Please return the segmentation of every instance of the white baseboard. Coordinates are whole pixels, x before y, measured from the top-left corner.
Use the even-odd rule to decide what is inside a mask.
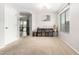
[[[17,40],[19,40],[19,38],[17,39],[16,40],[9,43],[4,43],[4,44],[0,46],[0,49],[7,47],[8,45],[16,41]]]
[[[0,45],[0,49],[4,48],[5,46],[6,45],[2,45],[1,47]]]
[[[79,54],[79,51],[77,50],[66,41],[64,39],[60,39],[64,42],[71,48],[78,54]]]

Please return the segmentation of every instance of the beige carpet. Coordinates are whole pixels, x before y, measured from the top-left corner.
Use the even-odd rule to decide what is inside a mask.
[[[7,47],[0,49],[0,54],[5,55],[71,55],[75,54],[73,55],[78,54],[74,51],[62,41],[58,38],[52,37],[54,38],[50,37],[26,37],[28,38],[24,38],[17,40],[17,41],[12,43],[8,45],[7,46]]]

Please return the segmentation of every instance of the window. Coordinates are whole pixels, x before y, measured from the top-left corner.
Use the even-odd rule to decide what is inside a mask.
[[[69,22],[70,24],[69,17],[69,9],[67,9],[67,10],[60,14],[60,29],[62,32],[66,32],[69,33],[69,24],[70,26]]]
[[[61,31],[65,32],[65,13],[62,13],[60,16],[60,27]]]

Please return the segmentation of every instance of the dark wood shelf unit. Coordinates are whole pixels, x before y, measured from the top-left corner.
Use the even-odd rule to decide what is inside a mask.
[[[53,37],[53,32],[55,31],[51,28],[39,28],[38,27],[37,32],[33,32],[33,36],[44,37]]]

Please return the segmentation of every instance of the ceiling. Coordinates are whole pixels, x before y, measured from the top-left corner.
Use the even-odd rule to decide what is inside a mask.
[[[40,10],[39,4],[41,3],[11,3],[9,4],[21,11],[24,9],[25,10],[37,11],[37,12],[43,9],[41,8]],[[48,3],[48,4],[50,7],[51,8],[47,10],[51,12],[56,12],[64,3]],[[45,10],[46,10],[46,9],[45,8]]]

